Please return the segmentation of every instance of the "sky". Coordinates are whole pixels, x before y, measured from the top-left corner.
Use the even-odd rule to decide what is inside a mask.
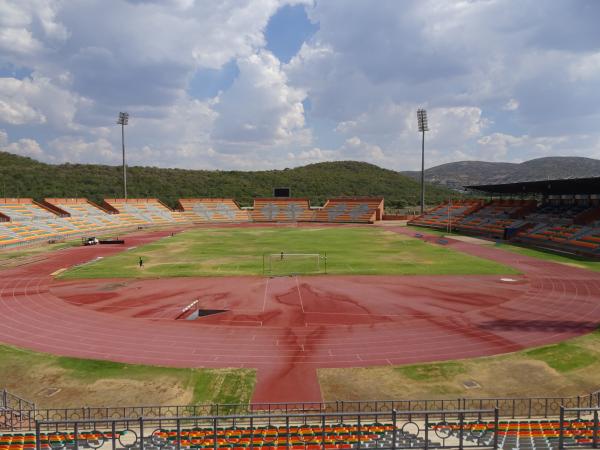
[[[417,128],[416,111],[420,106],[428,110],[430,130],[426,135],[426,167],[461,160],[520,161],[547,156],[583,156],[600,158],[600,24],[600,0],[0,0],[0,150],[52,163],[84,163],[121,164],[121,131],[116,122],[120,110],[131,115],[125,134],[128,165],[201,169],[256,170],[292,167],[330,160],[358,160],[397,170],[419,169],[421,138]]]

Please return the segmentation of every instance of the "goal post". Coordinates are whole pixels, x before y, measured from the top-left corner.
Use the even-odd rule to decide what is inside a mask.
[[[312,274],[327,273],[327,253],[291,253],[281,252],[279,253],[267,253],[263,254],[263,274],[266,275],[276,276],[281,275]]]

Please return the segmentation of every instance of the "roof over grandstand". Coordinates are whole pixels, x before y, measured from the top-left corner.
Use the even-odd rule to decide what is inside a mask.
[[[469,190],[474,190],[484,192],[491,194],[512,195],[527,194],[538,194],[553,195],[600,194],[600,177],[589,177],[587,178],[572,178],[545,180],[527,181],[498,184],[487,184],[463,186]]]

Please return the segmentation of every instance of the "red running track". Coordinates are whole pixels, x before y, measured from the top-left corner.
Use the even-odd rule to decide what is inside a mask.
[[[0,342],[54,354],[179,367],[249,367],[259,369],[253,402],[321,401],[321,395],[316,375],[316,368],[392,365],[492,355],[555,342],[591,331],[600,323],[600,276],[593,272],[548,262],[492,248],[447,239],[449,248],[508,264],[519,269],[522,274],[504,282],[501,276],[337,276],[268,278],[256,277],[188,278],[171,279],[54,281],[51,272],[123,250],[115,247],[80,247],[51,253],[43,260],[0,272]],[[227,311],[193,321],[174,321],[175,316],[196,297],[202,308]],[[171,230],[138,234],[127,238],[128,248],[170,235]],[[399,227],[390,230],[413,236],[414,231]],[[437,246],[437,237],[424,237]]]

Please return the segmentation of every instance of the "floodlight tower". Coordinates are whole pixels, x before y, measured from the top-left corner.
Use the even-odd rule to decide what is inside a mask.
[[[118,119],[117,124],[121,125],[122,129],[122,148],[123,170],[123,190],[125,202],[127,199],[127,186],[126,163],[125,155],[124,132],[124,125],[128,125],[128,121],[129,115],[127,112],[120,112]]]
[[[421,192],[420,213],[423,214],[424,212],[425,199],[424,184],[424,150],[425,132],[429,131],[428,124],[427,113],[425,109],[421,108],[417,109],[418,128],[422,135],[422,156],[421,179]]]

